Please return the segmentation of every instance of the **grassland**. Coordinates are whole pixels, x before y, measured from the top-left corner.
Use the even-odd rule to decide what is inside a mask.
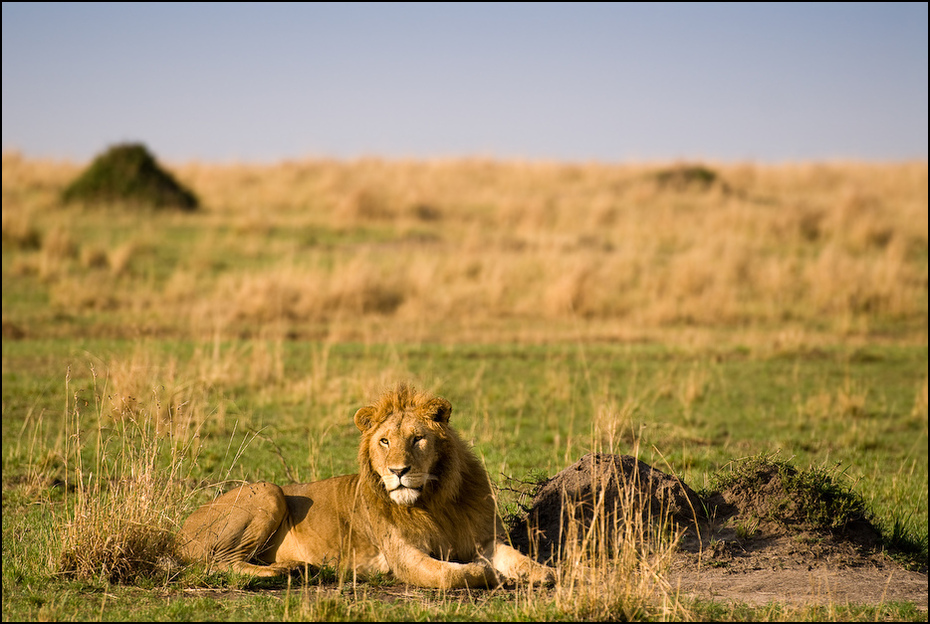
[[[497,482],[551,475],[591,450],[632,453],[700,488],[731,459],[776,451],[799,466],[834,466],[862,496],[885,535],[928,543],[927,163],[863,164],[710,165],[710,178],[677,166],[452,161],[310,160],[267,165],[180,163],[170,169],[204,204],[197,212],[139,210],[132,206],[62,205],[60,192],[80,171],[79,164],[30,160],[12,152],[3,156],[3,619],[571,619],[633,617],[647,619],[927,619],[908,605],[851,605],[837,610],[774,605],[763,609],[679,600],[582,608],[555,593],[407,594],[401,586],[307,581],[271,586],[190,569],[160,568],[115,583],[106,570],[63,565],[66,553],[85,552],[133,506],[141,512],[130,520],[170,534],[191,508],[237,480],[308,480],[354,471],[356,432],[350,416],[385,385],[404,378],[451,399],[456,427],[473,443]],[[501,492],[505,509],[517,504]]]

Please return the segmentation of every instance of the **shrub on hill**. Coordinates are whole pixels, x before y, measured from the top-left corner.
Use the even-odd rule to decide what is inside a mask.
[[[700,165],[677,165],[672,167],[658,171],[655,175],[656,182],[661,189],[683,191],[697,189],[707,189],[714,185],[719,179],[718,174],[710,168]]]
[[[195,210],[198,206],[198,199],[193,193],[178,183],[170,173],[163,170],[143,144],[120,144],[111,147],[92,162],[88,168],[63,191],[62,200],[66,203],[80,202],[89,203],[121,203],[159,208],[178,208],[184,210]]]

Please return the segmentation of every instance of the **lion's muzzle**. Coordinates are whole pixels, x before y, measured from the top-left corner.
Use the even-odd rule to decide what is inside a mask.
[[[424,484],[431,478],[429,474],[421,473],[410,473],[410,466],[401,468],[389,468],[389,473],[381,475],[383,483],[391,498],[395,503],[403,505],[413,505],[421,495]]]

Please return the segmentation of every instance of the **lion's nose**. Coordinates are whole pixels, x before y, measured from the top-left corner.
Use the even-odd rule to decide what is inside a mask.
[[[410,470],[410,466],[405,466],[398,468],[389,468],[391,472],[399,478],[406,474]]]

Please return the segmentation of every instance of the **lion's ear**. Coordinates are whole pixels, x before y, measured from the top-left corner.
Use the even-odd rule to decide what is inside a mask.
[[[375,411],[372,406],[366,406],[358,410],[355,415],[354,420],[357,427],[363,433],[373,425],[373,418]]]
[[[427,412],[432,419],[433,420],[440,423],[447,423],[451,415],[452,407],[449,401],[440,397],[432,398],[427,405]]]

